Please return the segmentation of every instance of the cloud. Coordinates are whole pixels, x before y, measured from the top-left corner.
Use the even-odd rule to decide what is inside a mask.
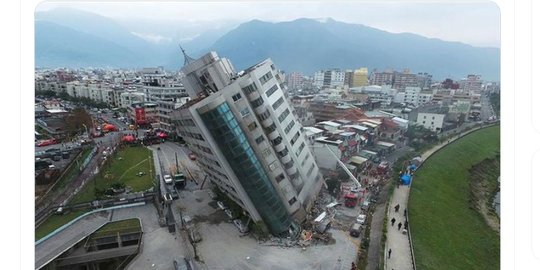
[[[168,43],[172,42],[172,39],[168,37],[165,37],[160,35],[148,33],[143,33],[131,32],[132,34],[137,36],[149,42],[157,44]]]

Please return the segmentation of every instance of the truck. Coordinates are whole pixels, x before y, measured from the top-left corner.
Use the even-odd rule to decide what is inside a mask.
[[[173,178],[175,186],[179,188],[184,188],[186,184],[185,177],[183,173],[178,171],[176,174],[173,174]]]
[[[345,202],[345,206],[351,208],[355,208],[359,201],[359,197],[357,193],[350,192],[352,193],[349,193],[344,196]]]

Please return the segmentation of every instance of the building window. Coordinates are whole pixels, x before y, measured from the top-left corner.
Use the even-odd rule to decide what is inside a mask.
[[[305,144],[303,141],[296,153],[297,157],[300,155],[303,150],[305,146]]]
[[[314,165],[313,163],[308,171],[307,176],[309,177],[313,171],[315,167],[315,163]]]
[[[295,144],[295,143],[299,137],[300,136],[300,132],[298,131],[290,141],[291,146]]]
[[[269,72],[264,75],[260,78],[259,79],[259,80],[261,84],[262,85],[263,85],[267,82],[272,78],[272,74],[270,70]]]
[[[285,132],[287,135],[294,126],[295,124],[294,118],[286,127],[284,131],[285,131]]]
[[[247,95],[253,92],[257,91],[257,85],[256,87],[255,83],[251,83],[253,84],[247,86],[243,88],[242,87],[243,92]]]
[[[249,131],[252,131],[256,129],[257,127],[257,126],[256,122],[253,122],[249,124],[248,127]]]
[[[251,102],[251,103],[254,109],[255,108],[256,108],[260,106],[264,103],[264,99],[263,101],[262,97],[259,97],[259,98]]]
[[[249,108],[246,108],[242,110],[241,113],[242,117],[245,117],[249,115],[250,113]]]
[[[266,148],[266,149],[262,151],[263,155],[263,156],[267,157],[267,156],[271,155],[271,150],[270,148]]]
[[[285,180],[284,174],[282,173],[275,178],[277,183],[281,182],[284,178]]]
[[[434,122],[431,122],[431,125],[434,125]]]
[[[255,140],[257,144],[259,144],[264,141],[264,137],[262,135],[260,136]]]
[[[269,97],[275,92],[278,90],[278,87],[279,86],[275,85],[273,86],[268,90],[266,92],[266,96]]]
[[[277,167],[277,162],[275,161],[276,162],[272,162],[269,166],[269,170],[272,171],[276,169]]]
[[[425,124],[425,121],[421,122],[424,124]]]
[[[280,123],[284,121],[286,117],[290,114],[290,110],[288,108],[283,112],[282,112],[278,118],[278,119]]]
[[[297,200],[294,196],[292,199],[288,201],[290,206],[292,206]]]
[[[235,102],[241,99],[242,97],[240,93],[238,93],[232,96],[233,101],[235,101]]]
[[[284,101],[283,97],[280,97],[272,106],[275,111]]]

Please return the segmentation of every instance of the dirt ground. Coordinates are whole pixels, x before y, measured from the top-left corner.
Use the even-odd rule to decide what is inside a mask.
[[[500,222],[499,218],[496,214],[492,203],[494,196],[498,190],[498,183],[497,179],[500,174],[500,162],[499,157],[487,159],[473,166],[470,170],[471,201],[474,207],[484,218],[489,227],[498,232],[500,231]]]

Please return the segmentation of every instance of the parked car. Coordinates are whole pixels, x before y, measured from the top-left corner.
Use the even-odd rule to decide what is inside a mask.
[[[36,146],[41,147],[55,144],[59,143],[54,139],[48,139],[50,140],[46,140],[38,141],[36,145]]]
[[[363,225],[366,220],[366,216],[367,217],[365,214],[361,214],[356,218],[356,222],[362,225]]]
[[[359,237],[360,235],[361,228],[361,224],[357,223],[354,223],[350,230],[350,235],[354,237]]]
[[[220,209],[223,210],[227,209],[227,208],[224,204],[223,202],[219,201],[218,200],[217,204]]]
[[[229,209],[225,209],[225,211],[224,211],[227,216],[231,219],[233,219],[233,215],[231,211]]]
[[[169,175],[164,175],[163,177],[166,184],[172,184],[173,182],[173,180],[171,176]]]
[[[233,220],[233,222],[234,224],[241,233],[246,233],[250,230],[247,228],[248,227],[244,225],[240,219],[237,219]]]

